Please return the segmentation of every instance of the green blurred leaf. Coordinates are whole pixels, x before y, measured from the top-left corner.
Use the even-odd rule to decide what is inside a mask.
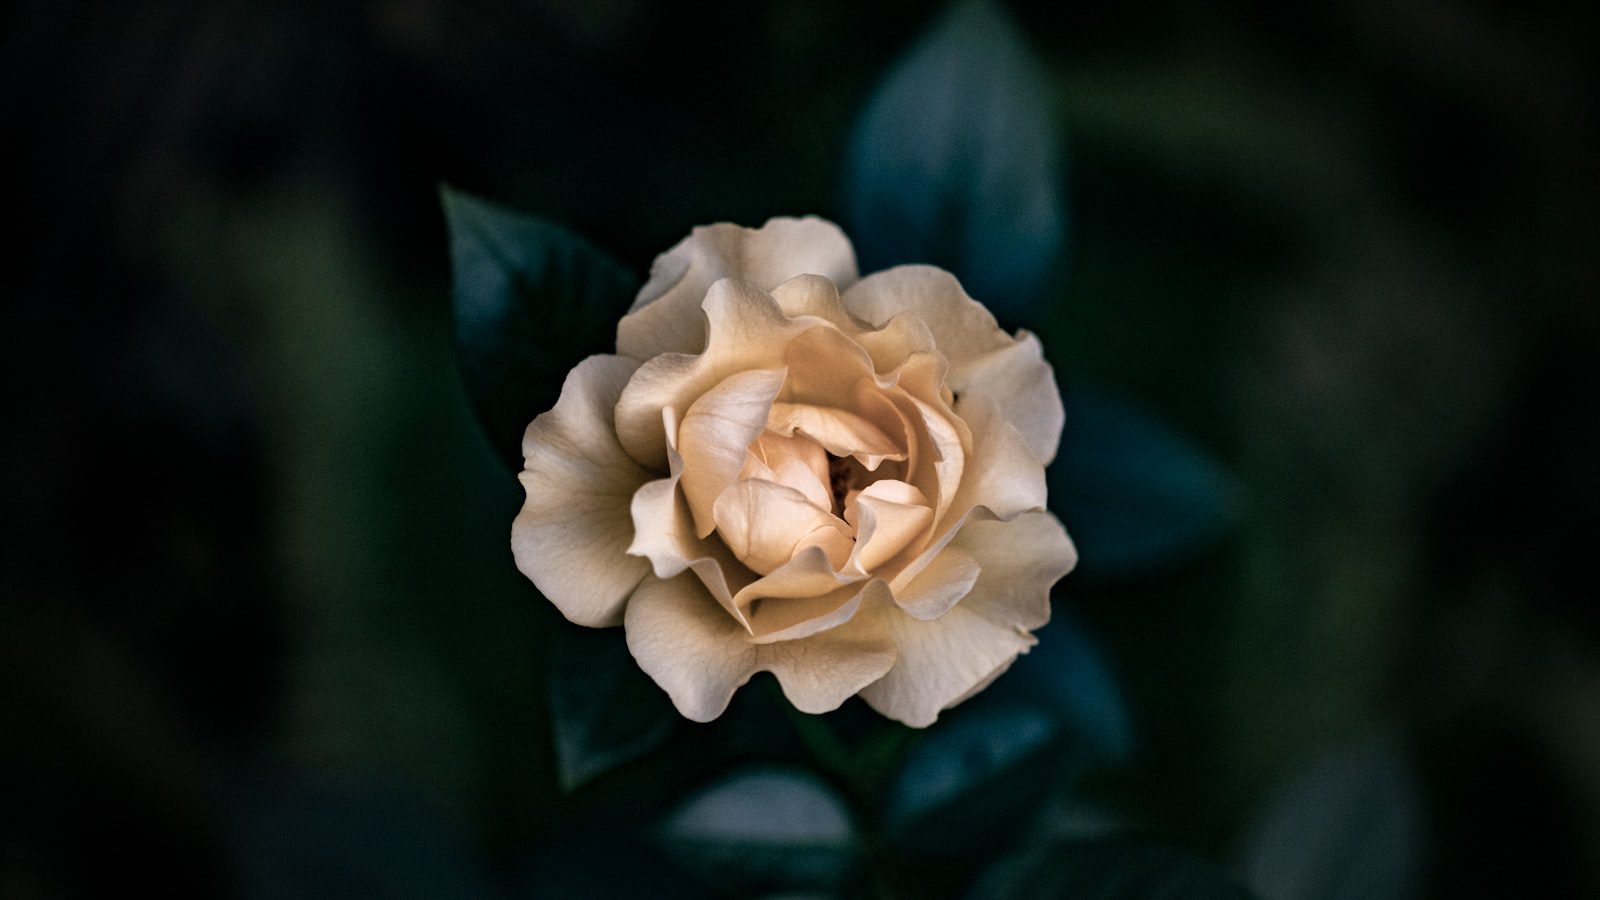
[[[448,187],[440,188],[450,239],[454,287],[453,315],[458,364],[470,401],[494,450],[514,470],[522,469],[521,438],[531,419],[554,405],[567,372],[585,357],[613,349],[616,324],[640,286],[637,276],[589,242],[559,226],[505,208]]]
[[[1117,838],[1106,840],[1056,842],[1033,848],[1000,861],[980,875],[967,896],[971,900],[1005,900],[1022,897],[1038,900],[1147,900],[1158,897],[1164,900],[1247,900],[1253,895],[1230,880],[1220,869],[1190,854],[1134,839]]]
[[[1248,882],[1267,900],[1335,900],[1352,896],[1374,900],[1404,900],[1417,895],[1420,870],[1421,798],[1412,776],[1410,764],[1394,740],[1376,739],[1338,751],[1322,759],[1289,784],[1248,830],[1243,863]]]
[[[1032,323],[1051,292],[1063,258],[1067,218],[1062,199],[1059,143],[1044,74],[1012,18],[999,4],[985,0],[963,0],[954,5],[888,74],[870,99],[853,133],[845,181],[845,212],[865,272],[905,263],[930,263],[952,271],[975,296],[1011,324]]]
[[[1039,642],[988,690],[998,696],[1018,696],[1042,702],[1061,720],[1065,731],[1075,743],[1083,747],[1088,758],[1115,762],[1126,760],[1133,743],[1132,729],[1123,695],[1098,648],[1094,646],[1078,622],[1058,607],[1053,611],[1051,623],[1035,633]],[[983,694],[968,703],[983,702]]]
[[[569,791],[617,766],[649,754],[666,740],[679,719],[666,695],[639,668],[627,650],[623,635],[617,629],[589,629],[563,624],[554,631],[548,659],[552,725],[559,777],[564,789]]]
[[[1066,391],[1066,421],[1059,454],[1048,473],[1051,506],[1062,519],[1081,553],[1076,576],[1095,578],[1122,578],[1150,573],[1188,560],[1221,537],[1236,518],[1233,482],[1204,451],[1132,404],[1103,391],[1077,386]]]
[[[984,703],[951,710],[916,740],[894,775],[885,800],[884,823],[893,842],[901,848],[926,855],[979,854],[1005,843],[1043,798],[1057,765],[1073,754],[1057,742],[1065,727],[1061,719],[1042,705],[989,698]]]
[[[834,790],[808,773],[793,769],[765,768],[736,772],[699,793],[668,817],[659,830],[659,839],[669,855],[683,867],[723,891],[741,894],[760,891],[833,889],[842,884],[854,864],[856,831],[845,803]]]

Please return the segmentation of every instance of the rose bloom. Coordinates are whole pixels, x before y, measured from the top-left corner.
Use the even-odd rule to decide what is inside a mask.
[[[775,219],[756,230],[721,224],[700,228],[660,257],[617,333],[617,355],[590,356],[569,373],[556,406],[530,423],[523,440],[525,504],[512,529],[517,566],[575,624],[598,627],[623,624],[631,654],[686,718],[714,720],[755,672],[771,671],[794,706],[810,714],[831,710],[856,693],[884,715],[919,728],[986,686],[1036,642],[1031,632],[1048,622],[1050,586],[1074,567],[1077,552],[1059,522],[1047,511],[1044,469],[1056,452],[1064,416],[1060,394],[1034,334],[1007,335],[951,274],[929,266],[902,266],[859,279],[852,245],[835,225],[817,218]]]

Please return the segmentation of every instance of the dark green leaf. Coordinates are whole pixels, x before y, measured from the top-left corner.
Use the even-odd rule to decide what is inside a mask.
[[[763,767],[735,773],[693,797],[665,821],[659,832],[663,847],[682,867],[722,890],[738,894],[782,890],[826,890],[842,884],[854,862],[855,829],[846,806],[834,790],[803,771]]]
[[[869,101],[853,133],[845,182],[847,219],[865,272],[903,263],[932,263],[955,273],[971,293],[1010,324],[1033,324],[1054,288],[1063,258],[1066,224],[1054,113],[1043,73],[1012,18],[998,4],[984,0],[964,0],[955,4],[891,71]]]
[[[554,224],[510,210],[447,187],[440,188],[450,239],[454,288],[453,309],[458,365],[473,407],[493,448],[514,470],[521,470],[521,437],[531,419],[554,405],[567,372],[585,357],[613,349],[616,322],[627,309],[640,284],[636,275],[582,238]]]
[[[905,757],[890,786],[885,805],[885,825],[897,845],[916,852],[936,855],[981,853],[1005,842],[1043,797],[1043,789],[1066,753],[1056,740],[1062,735],[1063,721],[1042,705],[987,698],[953,710],[918,738]]]
[[[1086,751],[1086,758],[1115,762],[1125,760],[1132,747],[1131,725],[1121,691],[1099,652],[1075,621],[1057,605],[1050,623],[1036,633],[1039,643],[988,690],[998,696],[1018,696],[1042,702],[1061,719],[1065,735]]]
[[[1388,740],[1373,740],[1326,756],[1286,788],[1249,830],[1243,865],[1249,882],[1266,900],[1335,900],[1353,896],[1375,900],[1402,900],[1416,895],[1418,886],[1421,801],[1407,761],[1397,744]]]
[[[614,629],[590,629],[563,625],[554,631],[548,659],[552,725],[559,776],[564,789],[571,790],[616,766],[640,758],[661,745],[670,734],[678,718],[667,696],[640,670],[629,653],[622,633]]]
[[[1185,561],[1218,539],[1234,519],[1234,492],[1230,479],[1201,449],[1126,401],[1094,389],[1073,386],[1065,395],[1066,419],[1059,456],[1049,470],[1050,506],[1061,516],[1081,555],[1076,575],[1094,578],[1119,578],[1146,574]]]
[[[1021,897],[1042,900],[1116,900],[1248,900],[1252,895],[1214,866],[1192,855],[1139,840],[1119,838],[1105,840],[1057,842],[1031,849],[1001,861],[982,874],[968,894],[969,900],[998,900]]]

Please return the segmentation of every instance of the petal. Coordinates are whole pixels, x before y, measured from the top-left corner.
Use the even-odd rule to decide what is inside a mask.
[[[857,270],[853,247],[836,225],[818,217],[772,219],[756,230],[725,223],[701,227],[654,261],[651,273],[628,314],[618,324],[617,352],[643,362],[664,353],[699,354],[707,345],[706,325],[700,311],[711,285],[730,276],[749,282],[762,291],[769,291],[797,275],[819,274],[844,287],[856,281]]]
[[[666,691],[681,714],[695,721],[708,722],[724,712],[734,692],[757,671],[772,670],[789,701],[805,713],[829,712],[891,669],[897,652],[880,626],[856,621],[804,639],[770,644],[752,644],[741,627],[728,618],[697,580],[682,575],[670,581],[647,579],[628,602],[625,624],[628,647],[643,670]],[[881,594],[874,594],[873,601],[881,603]]]
[[[896,441],[863,415],[843,409],[793,403],[775,402],[765,427],[780,435],[801,434],[819,444],[830,454],[840,457],[854,456],[871,471],[885,459],[905,460],[907,454]]]
[[[746,461],[749,448],[765,428],[776,397],[785,380],[784,370],[758,370],[743,372],[729,377],[695,400],[683,417],[677,436],[677,448],[683,462],[681,486],[693,517],[697,536],[706,537],[715,527],[713,506],[720,495],[737,481]]]
[[[969,594],[937,620],[921,621],[893,607],[872,610],[891,635],[901,656],[887,676],[860,692],[865,700],[882,714],[918,728],[932,723],[940,711],[970,696],[1036,641],[1029,632],[1049,621],[1049,589],[1076,561],[1076,553],[1060,524],[1048,513],[1035,511],[1007,521],[984,519],[969,522],[951,544],[978,562],[980,573]]]
[[[936,521],[943,521],[964,485],[964,473],[968,464],[966,448],[976,437],[968,433],[968,425],[958,416],[946,416],[939,408],[904,391],[890,394],[914,432],[913,453],[905,480],[918,486],[932,501]]]
[[[980,574],[980,566],[970,555],[956,547],[945,546],[905,587],[894,591],[894,602],[909,615],[922,620],[937,619],[970,593]]]
[[[862,577],[839,571],[823,547],[813,546],[798,550],[794,557],[778,568],[740,590],[735,596],[736,604],[749,620],[752,640],[762,642],[793,640],[837,626],[854,617],[864,585]]]
[[[568,374],[555,407],[534,419],[523,436],[524,470],[518,477],[526,492],[526,502],[513,524],[511,545],[517,566],[568,619],[582,626],[617,625],[627,597],[649,570],[647,563],[626,554],[634,529],[629,508],[633,493],[651,477],[621,449],[611,423],[611,410],[638,363],[619,356],[591,356]]]
[[[710,339],[705,352],[695,356],[673,353],[662,354],[642,364],[622,393],[616,408],[617,435],[623,447],[641,464],[659,471],[666,466],[665,435],[662,430],[662,409],[672,408],[680,419],[694,401],[725,378],[749,370],[773,368],[782,364],[784,349],[793,338],[816,324],[816,320],[793,322],[786,318],[773,299],[750,284],[729,279],[715,283],[705,296],[702,310],[710,325]]]
[[[977,561],[982,573],[968,595],[957,608],[971,606],[988,617],[1027,630],[1039,629],[1049,621],[1049,593],[1052,586],[1075,567],[1078,558],[1076,548],[1059,521],[1048,511],[1024,513],[1009,520],[979,519],[968,523],[952,542],[951,549],[961,550]]]
[[[938,351],[937,343],[927,325],[914,315],[901,313],[893,316],[877,327],[856,332],[853,336],[855,340],[869,355],[877,372],[887,373],[902,365],[912,354]]]
[[[744,616],[734,601],[734,593],[757,577],[736,559],[720,539],[702,539],[695,534],[691,513],[679,487],[683,462],[675,447],[669,447],[671,473],[669,477],[649,482],[635,492],[630,509],[635,535],[627,553],[648,559],[658,580],[672,578],[687,570],[693,570],[727,614],[743,628],[749,628]],[[670,408],[662,413],[668,434],[677,434],[676,418]]]
[[[853,496],[845,511],[847,521],[857,526],[857,541],[849,562],[856,572],[869,573],[902,551],[917,538],[923,536],[933,523],[934,513],[923,493],[913,486],[901,481],[884,479],[874,482]]]
[[[846,700],[888,674],[899,655],[882,626],[860,615],[843,625],[803,639],[760,645],[760,666],[776,676],[785,695],[796,708],[805,713],[820,714],[836,709]],[[886,603],[887,590],[880,581],[868,582],[861,604],[882,606]]]
[[[1022,330],[1015,341],[997,349],[965,360],[949,372],[948,386],[962,398],[982,398],[994,404],[1001,416],[1019,431],[1042,464],[1048,465],[1054,458],[1060,438],[1064,420],[1062,399],[1050,365],[1043,357],[1042,348],[1037,336]]]
[[[844,552],[839,561],[848,556],[851,541],[848,526],[828,511],[814,504],[798,491],[783,485],[763,480],[742,480],[728,486],[714,502],[714,519],[717,532],[735,556],[754,571],[766,575],[789,561],[802,543],[821,546],[824,551]]]
[[[800,436],[784,436],[765,430],[751,448],[739,478],[758,478],[783,484],[800,492],[819,507],[831,508],[832,500],[828,459],[825,450],[813,440]]]
[[[970,298],[953,275],[936,267],[921,265],[909,265],[888,269],[862,279],[844,293],[843,302],[853,314],[874,325],[883,325],[898,314],[914,315],[927,326],[939,349],[955,368],[966,360],[1003,347],[1013,341],[999,327],[991,313],[979,303]]]
[[[989,620],[959,604],[935,621],[919,621],[893,606],[880,614],[880,621],[887,628],[900,654],[895,666],[884,677],[861,691],[862,698],[881,714],[913,727],[925,727],[933,722],[942,709],[1037,642],[1030,634]]]
[[[949,515],[959,517],[975,506],[982,505],[1001,518],[1009,518],[1023,511],[1044,508],[1047,497],[1043,465],[1024,437],[1001,413],[997,405],[985,398],[963,396],[957,402],[956,415],[965,422],[972,437],[972,449],[955,498],[949,509]]]
[[[669,695],[680,714],[696,722],[708,722],[722,714],[735,691],[755,673],[758,653],[755,645],[748,643],[744,629],[727,615],[699,581],[685,574],[670,580],[646,578],[628,602],[624,624],[628,648],[642,669]]]
[[[867,328],[866,324],[850,314],[843,304],[837,285],[828,277],[807,274],[794,277],[772,288],[771,293],[787,317],[813,316],[824,319],[843,331],[852,333]]]

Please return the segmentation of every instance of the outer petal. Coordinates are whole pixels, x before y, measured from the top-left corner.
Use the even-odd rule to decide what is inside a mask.
[[[670,408],[681,418],[693,402],[725,378],[748,370],[781,367],[785,347],[794,337],[819,323],[819,319],[789,320],[774,300],[751,284],[729,279],[715,283],[704,296],[703,318],[710,322],[710,341],[704,352],[694,356],[669,352],[643,362],[623,392],[616,407],[617,434],[622,445],[640,464],[659,470],[666,466],[665,435],[662,428],[662,410]]]
[[[972,436],[972,449],[953,502],[948,509],[948,515],[959,517],[975,506],[985,506],[1001,518],[1008,518],[1022,511],[1044,508],[1047,496],[1044,468],[1024,437],[1004,416],[995,404],[982,398],[964,396],[957,401],[956,415],[966,423]]]
[[[1051,366],[1043,357],[1042,348],[1037,336],[1021,330],[1015,342],[981,355],[967,359],[950,370],[947,384],[960,398],[980,398],[993,403],[1001,416],[1019,431],[1042,464],[1048,465],[1056,454],[1064,421],[1064,411],[1060,392],[1056,384]]]
[[[569,373],[556,406],[531,422],[524,436],[525,469],[519,477],[528,497],[513,525],[511,543],[517,566],[571,621],[584,626],[605,626],[620,623],[623,603],[650,568],[646,562],[626,554],[634,530],[629,507],[633,493],[651,477],[621,449],[612,426],[611,410],[638,363],[621,356],[590,356]]]
[[[634,594],[627,608],[625,624],[628,647],[643,670],[667,692],[682,715],[696,721],[707,722],[722,714],[735,691],[757,671],[770,670],[776,675],[785,694],[798,709],[812,714],[829,711],[889,671],[896,659],[896,649],[878,625],[853,621],[835,629],[800,640],[771,644],[751,644],[746,633],[723,612],[697,580],[685,575],[669,581],[647,579]]]
[[[1047,512],[1033,512],[1005,521],[980,519],[968,522],[951,544],[978,562],[980,573],[969,594],[939,619],[921,622],[895,607],[879,608],[873,612],[892,635],[901,656],[894,668],[881,680],[862,690],[862,698],[883,714],[917,728],[933,723],[940,711],[967,697],[1035,643],[1030,631],[1049,621],[1049,588],[1076,563],[1076,553],[1060,524]]]
[[[920,318],[951,365],[947,385],[960,396],[979,395],[997,404],[1003,417],[1022,433],[1040,461],[1047,464],[1054,458],[1064,418],[1060,394],[1036,336],[1023,330],[1014,338],[1003,332],[987,309],[967,295],[952,274],[930,266],[901,266],[866,277],[844,294],[843,301],[853,314],[880,326],[903,314]]]
[[[842,302],[854,315],[876,326],[882,326],[898,314],[906,313],[917,317],[928,327],[938,347],[954,367],[969,359],[1003,347],[1013,341],[999,327],[991,312],[967,295],[954,275],[936,267],[921,265],[906,265],[879,272],[862,279],[844,293]]]
[[[759,290],[770,291],[795,276],[806,274],[822,275],[843,288],[858,278],[854,250],[841,230],[832,223],[816,217],[771,219],[758,230],[724,223],[697,228],[685,239],[657,258],[629,314],[618,323],[618,353],[643,361],[664,353],[696,354],[705,349],[707,336],[699,308],[712,284],[723,278],[736,278],[753,283]]]

